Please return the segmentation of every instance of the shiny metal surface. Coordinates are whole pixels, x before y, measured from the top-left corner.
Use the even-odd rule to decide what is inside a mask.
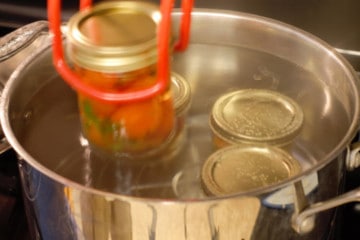
[[[269,19],[234,12],[198,11],[193,14],[193,21],[191,45],[185,53],[174,55],[173,70],[184,76],[190,83],[193,100],[187,120],[188,135],[187,142],[179,159],[155,166],[140,167],[139,172],[146,173],[142,181],[153,181],[147,192],[122,192],[129,178],[126,166],[120,172],[117,164],[79,157],[66,162],[67,170],[62,172],[57,171],[62,159],[80,147],[80,152],[87,154],[86,148],[81,148],[74,101],[74,94],[59,78],[52,67],[50,47],[45,45],[15,71],[6,85],[1,102],[1,122],[8,140],[21,157],[20,166],[26,198],[38,224],[40,235],[45,239],[211,239],[316,239],[326,234],[333,211],[322,212],[316,216],[316,223],[310,232],[300,235],[291,229],[291,219],[294,213],[303,211],[311,204],[333,198],[339,194],[339,184],[343,176],[345,156],[343,152],[349,144],[357,130],[359,115],[359,82],[353,69],[329,46],[305,32]],[[184,199],[176,199],[171,184],[172,177],[189,166],[199,166],[212,151],[210,133],[207,123],[209,111],[213,103],[220,95],[233,90],[255,86],[259,88],[275,90],[295,99],[304,111],[305,123],[295,149],[287,149],[296,156],[304,171],[284,182],[266,187],[256,191],[215,198],[195,199],[190,196]],[[290,202],[283,193],[293,188],[295,183],[315,175],[317,184],[310,190],[303,186],[304,197],[308,204],[293,204],[298,201],[294,194],[290,194]],[[52,108],[55,117],[50,122],[51,128],[45,127],[41,112]],[[36,132],[38,139],[25,140],[30,130]],[[95,185],[96,180],[106,181],[105,185]],[[174,19],[177,24],[179,14],[174,14]],[[30,129],[31,123],[41,128]],[[105,169],[101,176],[96,174]],[[273,222],[279,222],[275,229]],[[61,124],[64,120],[69,124]]]
[[[26,57],[30,55],[33,50],[40,46],[43,42],[47,42],[49,40],[49,36],[47,33],[48,29],[48,25],[46,21],[39,21],[27,25],[0,38],[0,92],[1,92],[6,82],[11,74]],[[6,151],[11,147],[6,139],[3,133],[1,128],[0,131],[0,154]]]
[[[0,39],[0,62],[2,62],[11,57],[12,57],[28,46],[32,44],[40,35],[48,30],[48,26],[47,22],[43,21],[39,21],[34,23],[27,25],[5,36]]]
[[[0,64],[1,68],[0,77],[0,82],[2,86],[3,86],[11,74],[19,64],[37,48],[44,42],[49,40],[49,35],[44,32],[48,32],[48,25],[46,21],[39,21],[25,26],[16,31],[10,33],[6,35],[0,39]]]

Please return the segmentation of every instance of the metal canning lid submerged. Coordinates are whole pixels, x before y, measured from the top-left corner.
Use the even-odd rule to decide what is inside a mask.
[[[144,2],[122,1],[116,2],[105,2],[88,9],[81,11],[75,15],[69,20],[67,36],[70,43],[68,49],[69,56],[72,61],[82,67],[103,72],[128,72],[154,64],[157,60],[157,50],[156,29],[160,19],[160,13],[157,5]]]
[[[300,164],[286,152],[278,147],[272,146],[241,146],[233,145],[221,149],[212,154],[205,162],[203,166],[201,176],[204,189],[208,194],[217,196],[248,191],[278,183],[291,177],[300,172]]]
[[[214,104],[210,120],[210,126],[214,134],[218,137],[230,143],[265,143],[275,145],[281,145],[290,142],[299,132],[303,123],[303,112],[299,105],[292,99],[278,92],[264,89],[245,89],[226,94],[219,98]]]
[[[187,111],[190,105],[191,97],[191,92],[189,83],[183,77],[176,73],[172,72],[171,75],[171,88],[173,92],[174,102],[174,106],[176,113],[177,117],[178,116],[182,114]]]

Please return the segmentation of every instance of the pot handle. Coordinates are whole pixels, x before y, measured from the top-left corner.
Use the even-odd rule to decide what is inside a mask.
[[[29,45],[41,34],[48,31],[48,21],[36,21],[38,22],[31,23],[19,28],[15,31],[11,32],[0,39],[0,62],[4,61],[16,54]]]
[[[31,23],[21,27],[0,38],[0,63],[10,58],[18,53],[28,46],[38,38],[38,36],[45,32],[48,32],[48,21],[36,21],[38,22]],[[0,126],[0,154],[10,149],[11,147],[4,135],[2,130]],[[1,88],[0,95],[2,91]]]
[[[355,202],[360,202],[360,187],[340,195],[336,197],[326,201],[316,203],[310,205],[303,196],[304,194],[302,188],[302,186],[295,183],[295,190],[297,206],[298,211],[293,214],[292,219],[292,226],[296,232],[300,234],[304,234],[309,232],[313,229],[315,222],[315,215],[320,212],[334,208],[348,203]],[[356,142],[347,147],[346,158],[346,166],[347,170],[351,171],[360,166],[360,142]]]
[[[310,232],[314,225],[314,218],[317,213],[337,207],[348,203],[355,202],[360,202],[360,187],[345,193],[330,200],[313,204],[307,207],[298,213],[294,214],[292,218],[292,226],[296,232],[300,234],[304,234]]]

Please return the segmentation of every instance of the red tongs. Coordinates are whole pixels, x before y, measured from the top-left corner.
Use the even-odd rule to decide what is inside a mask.
[[[161,0],[160,10],[162,15],[159,27],[158,38],[158,51],[159,59],[157,67],[158,69],[158,81],[150,88],[129,93],[114,93],[103,91],[83,83],[78,75],[74,72],[73,72],[64,59],[64,54],[62,41],[61,24],[61,0],[48,0],[47,5],[48,17],[50,26],[50,30],[53,34],[53,41],[52,45],[53,49],[53,59],[55,67],[58,72],[69,85],[77,91],[96,99],[101,100],[120,103],[125,102],[130,102],[142,100],[153,97],[167,88],[169,72],[169,50],[168,45],[170,33],[171,19],[171,12],[174,4],[174,0]],[[191,13],[193,5],[193,0],[182,0],[182,14],[179,39],[175,46],[175,50],[180,51],[185,50],[188,46],[191,17]],[[92,6],[92,0],[80,0],[80,11]]]

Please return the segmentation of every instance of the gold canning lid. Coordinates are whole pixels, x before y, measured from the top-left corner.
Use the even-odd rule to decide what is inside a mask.
[[[157,45],[156,34],[161,15],[158,6],[151,3],[131,1],[115,1],[110,2],[104,2],[77,13],[69,20],[68,25],[67,38],[69,42],[68,47],[68,54],[70,59],[76,64],[85,68],[97,71],[113,73],[133,71],[150,65],[156,63],[157,59]]]
[[[174,101],[174,106],[176,113],[177,116],[181,115],[189,109],[191,100],[191,93],[190,86],[186,79],[174,72],[172,72],[171,75],[171,89],[173,93]]]
[[[303,122],[303,112],[299,105],[292,99],[278,92],[264,89],[244,89],[226,94],[220,97],[215,103],[213,107],[210,119],[210,126],[213,133],[220,138],[227,142],[232,144],[243,143],[264,143],[274,145],[282,145],[290,142],[300,132]]]
[[[209,195],[219,196],[229,194],[245,192],[257,189],[281,182],[300,172],[300,164],[286,152],[278,147],[266,145],[256,146],[242,146],[232,145],[221,149],[212,154],[205,162],[203,166],[201,176],[204,189]]]

